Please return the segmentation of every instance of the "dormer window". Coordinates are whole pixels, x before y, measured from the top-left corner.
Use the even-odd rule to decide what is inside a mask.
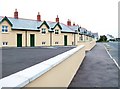
[[[59,34],[59,30],[55,30],[55,34]]]
[[[2,31],[3,33],[8,32],[8,26],[3,25],[2,27]]]
[[[45,34],[46,33],[46,29],[44,28],[42,28],[42,34]]]

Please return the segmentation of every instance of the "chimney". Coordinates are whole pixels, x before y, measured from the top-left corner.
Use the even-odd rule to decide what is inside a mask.
[[[74,21],[73,26],[75,26],[75,22]]]
[[[15,19],[18,19],[18,14],[17,9],[15,9],[14,16]]]
[[[70,26],[71,26],[71,22],[68,18],[67,25]]]
[[[38,11],[37,20],[37,21],[41,21],[41,16],[39,12]]]
[[[56,22],[59,22],[59,18],[57,14]]]

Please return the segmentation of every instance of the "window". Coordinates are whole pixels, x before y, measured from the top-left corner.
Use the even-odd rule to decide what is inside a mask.
[[[8,44],[8,42],[3,42],[2,44],[3,46],[7,46]]]
[[[55,34],[59,34],[59,30],[55,30]]]
[[[2,32],[8,32],[8,26],[2,26]]]
[[[55,44],[58,44],[58,42],[55,42]]]
[[[42,34],[45,34],[46,33],[46,29],[44,28],[42,28]]]
[[[47,42],[42,42],[42,45],[46,43]]]

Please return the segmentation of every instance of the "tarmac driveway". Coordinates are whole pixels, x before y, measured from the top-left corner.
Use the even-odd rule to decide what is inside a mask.
[[[2,51],[2,77],[5,77],[9,75],[17,72],[24,69],[36,64],[44,61],[59,54],[69,50],[75,47],[37,47],[35,48],[3,48]]]

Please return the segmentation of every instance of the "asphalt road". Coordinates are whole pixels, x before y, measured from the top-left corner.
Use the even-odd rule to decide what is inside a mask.
[[[90,51],[86,53],[86,56],[83,62],[82,63],[81,68],[80,66],[70,85],[68,86],[71,87],[82,87],[79,89],[93,89],[91,88],[95,89],[92,87],[101,87],[96,89],[111,89],[111,88],[108,87],[113,87],[112,89],[114,89],[114,87],[119,87],[118,86],[118,69],[107,53],[104,47],[104,44],[102,43],[97,43],[95,47]],[[89,88],[86,88],[87,87]]]
[[[69,50],[75,47],[55,47],[43,48],[39,47],[37,48],[8,48],[0,49],[1,51],[2,49],[2,77],[5,77],[9,75],[17,72],[24,69],[36,64],[44,61],[59,54]]]
[[[120,43],[116,42],[109,42],[107,43],[109,47],[108,46],[109,52],[111,55],[116,61],[117,63],[118,61],[118,55],[120,55],[120,53],[117,51],[119,50],[118,46],[120,46]]]

